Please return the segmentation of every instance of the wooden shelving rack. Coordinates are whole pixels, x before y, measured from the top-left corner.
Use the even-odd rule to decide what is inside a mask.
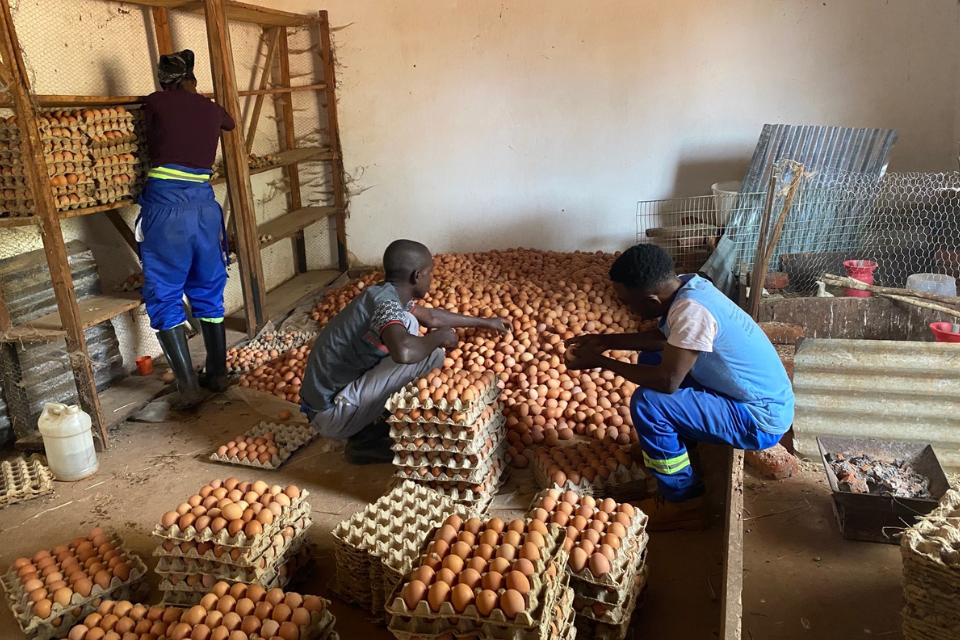
[[[159,54],[174,52],[168,12],[181,11],[204,15],[214,86],[213,98],[239,123],[235,131],[222,134],[224,176],[212,182],[227,184],[231,241],[239,259],[244,302],[243,309],[227,317],[228,326],[254,335],[267,320],[289,311],[347,270],[343,176],[338,129],[334,69],[327,14],[302,15],[226,0],[124,0],[125,4],[151,8]],[[62,219],[104,212],[126,241],[135,247],[133,232],[116,210],[136,203],[131,199],[110,204],[58,212],[50,190],[37,123],[35,108],[126,105],[142,103],[144,96],[40,95],[32,94],[8,0],[0,0],[0,80],[9,87],[9,98],[0,105],[15,109],[21,133],[21,150],[27,184],[36,196],[36,214],[28,217],[0,218],[0,229],[30,225],[39,225],[59,311],[20,325],[13,326],[0,288],[0,345],[9,355],[15,342],[65,340],[81,406],[90,415],[103,448],[109,445],[83,330],[137,308],[142,302],[138,293],[107,293],[77,302],[61,227]],[[229,30],[232,21],[261,25],[269,50],[257,89],[238,90]],[[291,94],[309,91],[325,93],[329,148],[297,148]],[[317,28],[321,47],[323,82],[304,86],[292,86],[287,38],[289,28]],[[247,160],[265,96],[273,96],[283,128],[282,148],[272,165],[250,170]],[[257,225],[250,176],[260,172],[284,170],[290,189],[288,214]],[[337,264],[321,270],[308,270],[303,231],[309,225],[332,218],[336,221]],[[332,162],[333,206],[303,206],[298,165],[309,162]],[[269,292],[265,290],[260,250],[283,240],[294,241],[295,276]],[[239,97],[256,96],[249,132],[244,133]],[[279,67],[279,81],[270,82],[275,60]],[[270,236],[269,242],[259,243],[261,236]]]

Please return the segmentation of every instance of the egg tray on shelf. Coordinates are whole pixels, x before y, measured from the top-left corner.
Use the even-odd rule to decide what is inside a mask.
[[[397,467],[395,475],[400,478],[418,481],[429,481],[458,483],[462,482],[479,485],[493,474],[495,465],[501,464],[507,447],[506,441],[502,437],[495,448],[478,457],[476,464],[471,464],[466,460],[460,463],[439,464],[421,459],[418,466]]]
[[[575,624],[578,638],[589,638],[599,640],[626,640],[632,622],[643,605],[646,593],[646,586],[642,585],[637,591],[631,591],[625,608],[631,614],[623,621],[616,625],[606,624],[581,615],[575,616]]]
[[[309,424],[289,423],[278,423],[263,421],[260,424],[246,432],[243,436],[252,438],[262,437],[265,433],[273,432],[279,453],[274,455],[269,463],[262,463],[258,461],[240,460],[236,455],[231,458],[218,455],[215,450],[208,458],[213,461],[270,470],[278,469],[289,459],[296,450],[310,443],[318,436],[318,432]]]
[[[202,596],[216,583],[222,581],[233,583],[250,583],[255,582],[267,589],[274,588],[281,588],[287,584],[295,572],[313,557],[315,550],[309,542],[308,535],[304,531],[293,540],[283,554],[275,559],[266,569],[261,571],[258,579],[250,580],[246,574],[240,571],[208,573],[194,573],[168,572],[163,574],[159,587],[163,591],[176,591],[198,593]],[[192,585],[187,583],[187,579],[193,576],[200,576],[199,581]],[[281,571],[284,567],[288,568],[286,572]],[[232,578],[225,574],[230,573]]]
[[[311,506],[306,502],[309,492],[303,489],[301,496],[291,501],[290,507],[283,507],[280,515],[276,517],[272,523],[263,527],[263,533],[249,538],[242,530],[236,536],[230,536],[226,528],[215,534],[208,528],[199,533],[192,525],[184,531],[175,523],[168,529],[164,529],[160,524],[156,525],[152,535],[160,541],[171,540],[182,542],[188,541],[209,542],[225,547],[238,548],[248,552],[251,558],[259,557],[262,553],[271,543],[272,537],[278,533],[291,522],[297,521],[311,512]]]
[[[249,566],[243,567],[222,562],[168,555],[160,555],[155,571],[162,576],[169,574],[182,575],[212,575],[231,582],[258,582],[297,545],[302,545],[305,541],[303,534],[313,522],[308,517],[292,525],[294,531],[292,536],[281,536],[285,539],[282,545],[269,547],[262,555]]]
[[[561,486],[556,485],[553,481],[547,478],[547,470],[542,467],[538,458],[534,456],[531,463],[536,483],[541,488],[555,488],[561,490],[572,490],[583,495],[601,498],[609,497],[619,502],[628,502],[645,498],[649,492],[649,486],[653,479],[647,475],[642,466],[635,461],[629,469],[622,464],[603,481],[599,477],[592,483],[581,477],[579,484],[573,484],[568,480]]]
[[[411,450],[396,450],[397,444],[391,446],[395,453],[393,462],[394,466],[416,469],[423,467],[443,466],[453,469],[474,469],[482,466],[484,461],[499,448],[505,436],[505,431],[494,424],[478,434],[482,437],[479,443],[462,443],[464,448],[460,450],[455,446],[451,451],[435,446],[443,441],[438,438],[430,438],[430,443],[425,439],[421,445]]]
[[[39,498],[54,493],[53,476],[49,469],[41,460],[39,456],[32,456],[28,459],[18,457],[14,460],[0,463],[0,509],[15,504]]]
[[[120,156],[124,154],[137,154],[139,147],[138,143],[127,142],[104,147],[95,148],[91,149],[91,156],[94,162],[98,159],[104,159],[115,156]]]
[[[478,453],[486,444],[487,440],[497,434],[503,434],[505,421],[502,411],[502,404],[489,407],[489,413],[467,428],[457,426],[423,422],[395,422],[391,424],[390,437],[395,441],[391,448],[395,453],[429,452],[434,451],[470,455]]]
[[[111,535],[109,540],[131,568],[129,579],[124,581],[115,575],[106,589],[94,583],[89,596],[83,596],[78,592],[73,592],[69,605],[63,606],[54,602],[50,613],[45,619],[33,615],[33,604],[24,590],[16,571],[11,568],[0,580],[4,590],[7,602],[22,631],[30,637],[41,633],[41,627],[48,627],[53,620],[69,615],[76,608],[82,608],[95,600],[107,597],[123,599],[131,599],[141,594],[141,585],[147,572],[146,566],[138,556],[127,551],[119,536]]]
[[[479,394],[477,398],[469,402],[463,402],[458,398],[452,401],[444,399],[437,401],[430,398],[424,401],[419,400],[418,395],[420,391],[417,387],[417,381],[412,382],[391,396],[386,403],[386,409],[395,415],[398,411],[406,413],[413,409],[436,409],[446,413],[461,412],[465,414],[465,419],[474,412],[477,416],[486,407],[494,403],[501,393],[498,378],[494,378],[492,382],[488,383]]]

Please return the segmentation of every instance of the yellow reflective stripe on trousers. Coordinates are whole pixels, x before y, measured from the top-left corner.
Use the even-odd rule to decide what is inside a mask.
[[[181,180],[200,183],[207,182],[211,179],[209,174],[194,174],[164,167],[157,167],[149,171],[148,177],[157,179],[168,180]]]
[[[686,452],[681,455],[674,458],[663,460],[659,460],[651,458],[644,452],[643,454],[644,464],[653,471],[667,475],[671,475],[681,471],[690,465],[688,454]]]

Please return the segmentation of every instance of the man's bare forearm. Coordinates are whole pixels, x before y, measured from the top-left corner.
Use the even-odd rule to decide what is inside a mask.
[[[653,329],[642,332],[625,334],[603,334],[601,337],[603,347],[607,350],[636,351],[662,351],[666,345],[666,339],[662,332],[658,329]]]

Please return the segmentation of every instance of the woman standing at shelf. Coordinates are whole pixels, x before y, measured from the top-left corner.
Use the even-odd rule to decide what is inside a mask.
[[[148,95],[144,104],[146,135],[151,166],[146,184],[139,198],[141,209],[136,225],[145,282],[143,290],[147,311],[164,353],[176,377],[183,407],[195,406],[203,399],[201,386],[213,391],[226,389],[226,345],[223,298],[228,260],[223,214],[209,182],[211,177],[221,130],[229,131],[235,129],[235,122],[221,106],[197,93],[193,51],[185,50],[159,58],[158,77],[162,90]],[[186,319],[182,302],[185,294],[191,305],[193,314],[200,322],[207,355],[205,376],[199,380],[191,362],[185,326]]]

